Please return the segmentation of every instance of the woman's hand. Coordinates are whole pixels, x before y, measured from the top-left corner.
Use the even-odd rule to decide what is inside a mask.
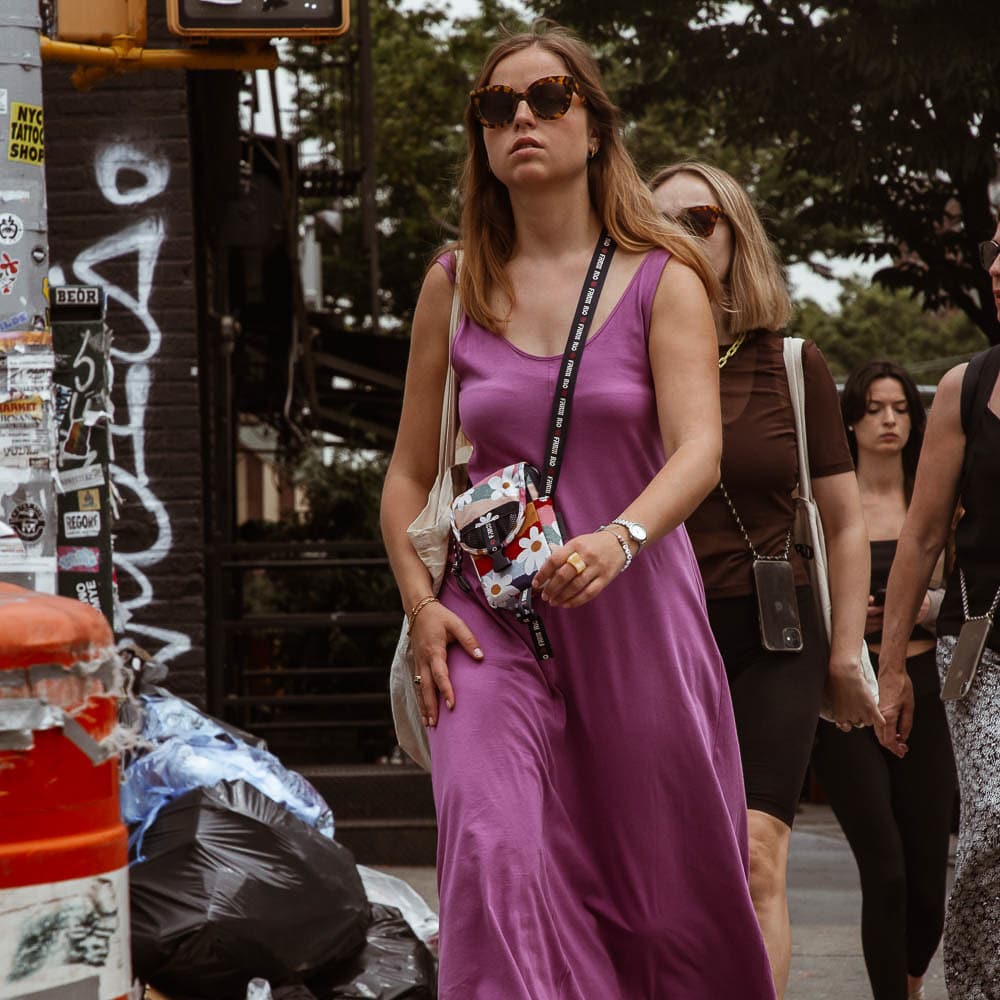
[[[882,724],[876,727],[876,734],[882,746],[900,758],[904,757],[908,749],[906,742],[912,727],[914,707],[914,698],[911,680],[904,666],[892,670],[880,657],[879,686],[879,705],[884,720]]]
[[[881,725],[883,721],[882,714],[863,677],[860,665],[856,662],[840,665],[831,662],[826,681],[827,700],[831,707],[832,718],[842,731],[848,731],[852,728],[859,728],[869,725]]]
[[[484,655],[474,635],[461,618],[435,600],[421,610],[412,624],[411,641],[415,665],[414,681],[419,690],[423,725],[431,727],[437,725],[440,693],[449,709],[454,709],[456,703],[447,665],[447,645],[456,640],[472,658],[482,660]]]
[[[578,607],[594,599],[621,573],[625,563],[625,556],[616,532],[610,529],[577,536],[555,550],[536,575],[532,583],[534,592],[553,607]]]
[[[884,610],[884,606],[876,604],[874,596],[869,595],[866,621],[865,628],[865,635],[879,634],[882,630]]]

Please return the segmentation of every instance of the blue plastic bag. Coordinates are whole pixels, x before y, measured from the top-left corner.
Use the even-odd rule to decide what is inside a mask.
[[[162,807],[195,787],[212,787],[222,780],[244,780],[273,801],[284,806],[303,821],[331,839],[334,835],[334,820],[330,808],[312,785],[298,773],[287,768],[266,749],[249,745],[179,698],[163,694],[141,697],[145,710],[143,738],[156,744],[152,750],[134,760],[124,769],[120,796],[122,819],[131,829],[128,846],[135,861],[142,861],[142,838]]]

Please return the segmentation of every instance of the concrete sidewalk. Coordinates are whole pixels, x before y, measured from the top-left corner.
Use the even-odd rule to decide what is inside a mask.
[[[828,806],[803,804],[793,830],[789,871],[789,887],[793,940],[793,954],[790,981],[785,1000],[872,1000],[861,951],[860,932],[861,900],[856,865],[837,823]],[[436,911],[438,907],[434,868],[382,868],[408,881]],[[940,948],[925,979],[927,1000],[946,1000]]]
[[[793,954],[790,979],[786,1000],[872,1000],[862,955],[860,933],[861,898],[856,865],[838,824],[828,806],[802,805],[793,830],[789,870],[789,895],[793,940]],[[940,946],[924,979],[927,1000],[946,1000]]]

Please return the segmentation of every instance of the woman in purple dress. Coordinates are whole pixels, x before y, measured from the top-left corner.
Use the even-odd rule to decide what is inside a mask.
[[[521,460],[542,468],[549,418],[567,332],[597,240],[605,229],[617,243],[580,363],[555,502],[569,539],[544,562],[534,581],[536,605],[555,653],[538,660],[525,625],[488,605],[466,558],[460,579],[452,572],[438,595],[405,532],[434,482],[454,277],[454,255],[445,253],[429,270],[415,312],[401,423],[383,494],[383,534],[410,623],[417,683],[430,736],[439,835],[438,866],[441,905],[440,995],[445,1000],[773,999],[772,977],[748,892],[746,814],[738,748],[726,677],[706,616],[703,588],[683,521],[717,481],[721,432],[712,302],[719,286],[697,243],[658,214],[622,144],[618,114],[602,89],[595,61],[584,45],[559,28],[541,28],[501,41],[487,58],[468,108],[459,287],[464,314],[449,354],[459,381],[459,417],[473,450],[468,471],[473,482]]]

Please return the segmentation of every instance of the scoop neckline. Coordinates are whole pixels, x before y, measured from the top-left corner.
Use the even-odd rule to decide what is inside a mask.
[[[584,341],[584,346],[588,346],[598,339],[604,332],[628,296],[650,258],[656,251],[651,249],[640,263],[621,295],[600,326]],[[532,353],[518,347],[502,336],[494,334],[514,352],[528,360],[548,362],[562,360],[563,352],[552,355],[540,355]]]

